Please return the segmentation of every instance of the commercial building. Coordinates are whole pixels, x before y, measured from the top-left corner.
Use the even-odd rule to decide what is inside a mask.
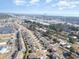
[[[12,50],[15,47],[15,43],[16,41],[15,41],[17,38],[16,34],[17,32],[13,28],[11,25],[5,25],[5,26],[0,27],[0,59],[8,59],[8,56],[11,55],[11,53],[13,50]],[[4,56],[6,56],[4,57]],[[6,57],[6,58],[5,58]]]

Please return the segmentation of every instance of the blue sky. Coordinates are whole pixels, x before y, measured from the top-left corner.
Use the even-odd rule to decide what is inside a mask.
[[[0,12],[4,12],[9,13],[7,12],[14,13],[20,13],[33,14],[42,14],[53,15],[66,16],[79,16],[79,0],[0,0]]]

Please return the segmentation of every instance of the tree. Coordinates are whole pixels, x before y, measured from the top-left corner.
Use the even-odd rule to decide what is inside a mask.
[[[70,52],[75,52],[75,51],[73,47],[70,47],[69,51],[70,49]]]
[[[47,51],[51,53],[52,51],[52,49],[48,49]]]
[[[69,42],[73,44],[74,43],[74,39],[70,37],[69,38]]]
[[[36,26],[37,25],[30,25],[30,29],[34,31]]]
[[[56,43],[59,43],[59,41],[55,38],[52,40]]]
[[[29,50],[29,53],[32,53],[32,50]]]
[[[60,32],[64,30],[64,25],[62,24],[51,24],[50,26],[49,24],[49,28],[50,30],[54,30]]]
[[[56,27],[55,26],[51,24],[50,26],[49,24],[49,29],[52,30],[56,30]]]

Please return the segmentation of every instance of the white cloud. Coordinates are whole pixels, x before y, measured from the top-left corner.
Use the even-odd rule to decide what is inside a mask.
[[[74,8],[78,6],[79,2],[78,0],[54,0],[59,2],[55,3],[54,4],[53,2],[52,7],[57,7],[61,10],[69,8]],[[43,1],[41,0],[27,0],[29,1],[25,0],[13,0],[16,5],[25,5],[26,3],[27,7],[29,5],[38,5],[40,1]],[[49,3],[55,1],[53,0],[45,0],[44,4],[45,3]],[[27,4],[28,4],[28,5],[27,6]]]
[[[34,5],[40,1],[38,0],[32,0],[29,2],[33,5]]]
[[[17,5],[23,5],[27,2],[24,0],[14,0],[14,3]]]
[[[62,10],[66,8],[70,7],[70,4],[66,1],[62,0],[58,2],[57,6],[58,6],[60,10]]]
[[[59,0],[59,1],[56,5],[56,7],[57,5],[60,10],[73,8],[77,7],[77,4],[79,4],[79,1],[75,1],[67,0]]]
[[[79,4],[79,1],[72,1],[71,4]]]
[[[49,3],[53,0],[46,0],[46,3]]]
[[[58,6],[70,6],[70,4],[66,1],[62,1],[64,0],[60,1],[59,0]]]

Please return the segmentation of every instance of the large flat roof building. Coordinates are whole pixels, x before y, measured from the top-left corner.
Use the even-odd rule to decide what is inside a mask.
[[[0,27],[0,34],[3,34],[14,33],[14,30],[12,26],[8,25]]]
[[[3,55],[4,56],[8,53],[10,53],[15,45],[15,41],[17,38],[17,32],[13,27],[13,26],[9,24],[7,25],[0,26],[0,58],[1,59],[1,58],[4,59],[4,58],[2,58],[2,56]]]
[[[0,40],[3,39],[12,39],[16,38],[16,31],[11,25],[8,25],[0,27]]]

